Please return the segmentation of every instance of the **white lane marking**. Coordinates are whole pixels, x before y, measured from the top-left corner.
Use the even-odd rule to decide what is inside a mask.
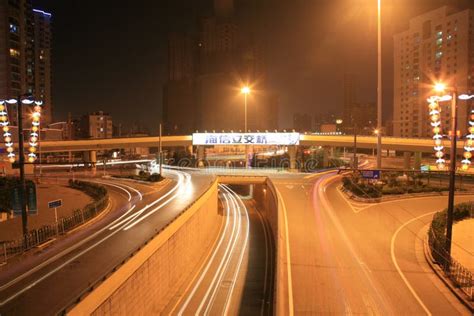
[[[246,219],[247,224],[247,228],[245,232],[245,239],[241,252],[238,265],[233,277],[231,288],[228,293],[225,305],[224,311],[224,315],[227,315],[229,310],[230,304],[232,300],[232,296],[241,268],[243,262],[243,258],[246,250],[248,246],[249,233],[250,225],[249,217],[247,208],[246,207],[241,198],[233,191],[229,188],[229,189],[234,195],[234,199],[238,199],[244,211]]]
[[[0,286],[0,292],[8,288],[41,269],[51,263],[57,260],[67,254],[73,251],[84,244],[88,242],[111,227],[119,220],[125,216],[132,211],[135,205],[117,219],[112,222],[105,227],[84,239],[72,246],[66,249],[54,256],[42,262],[38,265],[12,280],[4,285]],[[161,199],[161,198],[151,204],[152,205],[158,203]],[[102,242],[99,242],[95,244],[92,246],[94,247],[98,245]],[[149,207],[149,204],[145,208]],[[3,303],[0,303],[0,307]]]
[[[410,220],[406,222],[398,228],[392,237],[391,242],[391,257],[397,271],[408,288],[414,297],[426,313],[428,315],[432,315],[428,308],[426,306],[418,295],[405,276],[403,272],[400,268],[397,261],[395,254],[395,241],[399,232],[407,226],[413,222],[418,220],[423,217],[437,213],[437,211],[426,213]]]
[[[178,315],[183,315],[184,310],[185,310],[201,284],[211,265],[214,260],[221,245],[223,243],[226,232],[228,229],[230,218],[230,204],[225,194],[222,194],[226,202],[227,207],[226,208],[226,220],[223,231],[217,244],[212,254],[200,276],[192,290],[183,304],[181,308],[178,313]]]
[[[288,289],[288,302],[289,314],[290,316],[294,315],[293,291],[293,287],[291,267],[291,258],[289,240],[289,233],[288,224],[287,211],[286,206],[280,192],[276,186],[275,187],[278,199],[281,201],[284,217],[285,231],[286,239],[285,248],[286,246],[287,266]]]
[[[54,256],[42,262],[38,265],[4,285],[0,286],[0,291],[2,291],[9,287],[13,285],[47,265],[55,261],[65,255],[71,252],[85,243],[89,242],[90,240],[94,238],[101,233],[107,230],[114,222],[118,220],[117,218],[116,220],[105,227],[84,239]],[[123,214],[120,218],[129,213],[130,209]]]
[[[367,283],[373,291],[373,295],[367,298],[368,305],[371,298],[378,299],[373,301],[377,308],[383,309],[383,312],[377,312],[382,314],[387,312],[390,306],[385,297],[380,292],[374,282],[369,272],[371,272],[369,268],[362,265],[363,262],[352,241],[346,233],[336,214],[324,189],[328,187],[328,183],[334,182],[335,176],[325,176],[316,182],[314,189],[318,195],[323,207],[334,225],[335,229],[337,229],[342,240],[353,258],[361,267],[362,276],[366,278]],[[350,306],[346,303],[346,307],[350,312]]]
[[[208,299],[210,294],[211,296],[209,301],[203,314],[207,314],[209,309],[212,305],[213,299],[218,288],[222,278],[225,270],[232,256],[232,252],[234,248],[240,228],[240,219],[237,214],[238,211],[230,193],[228,193],[230,199],[232,203],[233,218],[234,218],[231,237],[227,246],[224,254],[215,273],[209,286],[197,309],[196,314],[200,314],[200,313]],[[226,187],[222,186],[224,189]]]
[[[227,186],[223,185],[222,188],[229,194],[229,198],[232,202],[234,213],[234,221],[237,225],[237,229],[233,231],[232,239],[227,248],[228,252],[226,251],[224,258],[227,259],[222,260],[218,270],[215,276],[218,275],[218,279],[214,282],[214,278],[212,283],[209,288],[196,313],[199,314],[202,306],[207,300],[209,289],[213,288],[212,289],[212,293],[203,315],[208,315],[210,311],[213,306],[221,284],[223,279],[227,272],[229,268],[231,260],[234,256],[236,245],[241,232],[241,224],[240,209],[233,195],[230,191]]]
[[[30,289],[42,281],[55,273],[63,268],[67,265],[75,260],[81,256],[107,240],[119,232],[120,232],[120,229],[111,233],[96,243],[90,246],[84,250],[80,252],[54,269],[50,271],[20,290],[6,299],[4,301],[0,302],[0,306],[2,306],[9,302]]]

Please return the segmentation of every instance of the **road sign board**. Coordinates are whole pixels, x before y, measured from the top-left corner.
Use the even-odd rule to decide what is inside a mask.
[[[48,208],[54,208],[61,207],[62,205],[62,199],[57,199],[59,200],[56,200],[48,202]]]
[[[380,179],[380,174],[381,174],[380,170],[361,170],[361,176],[365,179],[373,179],[377,180]]]

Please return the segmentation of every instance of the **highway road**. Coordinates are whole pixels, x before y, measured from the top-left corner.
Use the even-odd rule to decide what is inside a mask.
[[[416,198],[375,204],[353,204],[338,191],[337,187],[340,183],[338,176],[330,172],[320,175],[292,180],[276,179],[274,181],[284,200],[288,218],[293,298],[295,314],[335,314],[426,315],[470,315],[469,311],[462,305],[429,268],[423,256],[422,239],[434,213],[444,208],[447,204],[447,197]],[[457,201],[465,201],[474,197],[461,197]]]
[[[164,314],[191,315],[235,315],[239,314],[250,315],[272,315],[273,307],[273,258],[274,250],[268,223],[260,214],[252,201],[243,201],[229,186],[219,185],[220,192],[219,196],[223,221],[220,233],[213,248],[196,273],[192,277],[181,297],[164,311]]]
[[[158,231],[165,226],[207,189],[214,178],[209,175],[169,170],[164,174],[173,179],[166,187],[159,191],[150,186],[127,181],[115,181],[103,179],[94,180],[102,183],[110,188],[113,209],[97,221],[57,241],[42,252],[31,251],[19,262],[13,262],[1,268],[0,273],[0,315],[48,315],[57,313],[69,306],[89,287],[100,279],[132,254]]]

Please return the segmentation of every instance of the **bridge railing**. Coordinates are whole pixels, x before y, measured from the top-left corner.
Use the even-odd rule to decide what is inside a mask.
[[[0,257],[0,262],[7,262],[12,257],[34,248],[45,244],[53,239],[53,238],[64,234],[91,220],[104,210],[109,202],[109,197],[107,193],[104,196],[93,202],[87,205],[82,209],[78,209],[74,211],[73,215],[61,218],[52,224],[43,226],[37,229],[33,229],[29,233],[18,239],[11,241],[3,242],[2,246],[0,246],[0,254],[3,253]]]

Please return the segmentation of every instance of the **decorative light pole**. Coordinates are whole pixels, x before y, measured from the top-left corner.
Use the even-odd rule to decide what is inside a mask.
[[[9,130],[9,124],[7,112],[7,107],[5,103],[12,105],[17,104],[18,143],[19,152],[18,165],[20,172],[20,198],[22,213],[22,231],[24,236],[28,234],[26,200],[26,186],[24,166],[25,165],[24,148],[23,121],[23,105],[33,105],[32,124],[30,133],[29,146],[28,162],[33,164],[36,159],[36,149],[39,136],[41,109],[42,101],[35,101],[28,95],[23,95],[15,99],[0,101],[0,110],[3,106],[3,111],[0,111],[0,119],[2,123],[4,134],[4,138],[6,143],[9,161],[15,164],[15,155],[13,152],[13,144]]]
[[[440,117],[441,110],[439,106],[439,102],[446,101],[451,101],[451,133],[449,183],[449,188],[448,205],[446,227],[446,238],[445,249],[448,255],[451,256],[452,234],[454,203],[455,184],[456,164],[457,138],[457,100],[468,100],[474,97],[474,95],[469,95],[463,94],[458,97],[458,91],[453,87],[448,95],[430,97],[427,102],[430,102],[430,113],[432,116],[432,124],[434,127],[433,132],[435,132],[435,148],[438,160],[437,161],[439,169],[444,169],[444,159],[442,159],[443,154],[438,154],[443,148],[441,143],[440,124],[434,125],[433,122],[438,122]],[[467,140],[464,147],[464,151],[462,163],[462,170],[467,171],[471,162],[470,159],[472,156],[474,137],[474,111],[471,109],[469,121],[469,134],[466,136]],[[444,93],[448,88],[442,83],[437,83],[433,89],[439,93]]]

